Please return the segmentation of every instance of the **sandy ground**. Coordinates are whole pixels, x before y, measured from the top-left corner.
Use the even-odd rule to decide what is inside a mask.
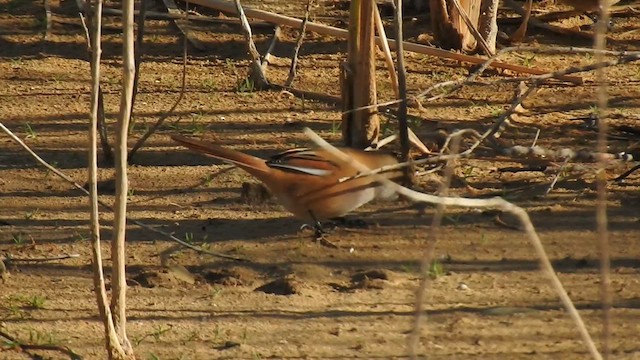
[[[415,293],[420,276],[419,263],[428,244],[433,207],[419,209],[406,202],[372,204],[352,214],[370,223],[366,229],[337,229],[330,237],[341,249],[330,249],[310,241],[311,233],[273,201],[252,205],[240,200],[241,183],[254,180],[240,170],[218,172],[229,167],[174,145],[168,136],[175,132],[202,137],[264,157],[298,145],[309,145],[300,130],[307,125],[335,144],[340,141],[339,111],[330,104],[297,98],[280,91],[239,92],[237,84],[248,70],[243,41],[236,26],[198,22],[194,33],[208,50],[190,49],[185,97],[168,121],[131,162],[129,216],[205,248],[250,260],[242,263],[184,250],[175,252],[167,267],[161,267],[159,254],[175,245],[166,238],[131,224],[128,229],[128,334],[139,359],[283,359],[405,358],[414,314]],[[418,352],[433,359],[581,359],[589,357],[576,329],[540,270],[532,246],[508,216],[466,209],[448,209],[435,246],[436,263],[432,267]],[[0,285],[0,329],[26,343],[64,345],[88,359],[105,359],[102,330],[93,292],[88,235],[88,200],[82,193],[44,169],[7,136],[0,136],[0,257],[35,258],[78,253],[78,258],[39,263],[14,261],[7,265],[10,275]],[[38,153],[82,185],[85,180],[90,75],[84,39],[71,2],[53,2],[54,20],[52,33],[43,41],[44,13],[38,2],[0,0],[0,120]],[[594,165],[576,163],[548,195],[544,195],[555,174],[522,170],[526,165],[491,158],[459,161],[452,193],[473,197],[499,194],[528,210],[561,280],[597,343],[602,332],[598,254],[595,231]],[[623,184],[610,183],[608,204],[612,297],[612,359],[640,359],[640,174],[634,174]],[[596,134],[579,119],[593,112],[596,88],[593,73],[586,73],[583,87],[549,82],[524,103],[528,109],[502,137],[510,144],[531,145],[537,128],[541,130],[538,144],[549,148],[594,149]],[[150,20],[131,137],[132,144],[179,96],[181,73],[181,37],[172,23]],[[468,127],[484,130],[511,101],[515,84],[468,86],[450,97],[425,104],[425,111],[412,110],[414,130],[428,143],[437,131]],[[609,69],[612,136],[611,152],[634,150],[639,138],[640,65],[629,64]],[[302,48],[296,88],[339,95],[338,67],[347,45],[341,40],[310,33]],[[117,114],[120,76],[118,18],[107,18],[104,39],[103,84],[110,134]],[[409,87],[413,94],[443,80],[462,78],[469,70],[457,63],[408,53]],[[588,55],[507,55],[503,60],[550,70],[593,62]],[[638,16],[615,16],[610,47],[617,50],[638,50]],[[297,32],[286,28],[267,76],[275,83],[284,82]],[[333,2],[322,2],[313,9],[313,16],[332,25],[344,24],[344,12]],[[589,46],[588,42],[533,31],[527,39],[529,43]],[[260,7],[300,16],[305,2],[264,2]],[[102,212],[105,265],[110,267],[111,212]],[[421,18],[407,25],[407,36],[415,42],[429,26]],[[380,61],[380,101],[392,98],[384,64]],[[5,342],[0,344],[0,359],[19,359],[28,357]],[[441,173],[418,179],[424,191],[435,193]],[[260,51],[268,46],[270,30],[255,30]],[[616,164],[607,169],[611,179],[633,164]],[[558,24],[569,26],[590,20],[576,16]],[[114,173],[104,164],[99,177],[108,181]],[[65,358],[56,352],[38,352],[45,358]],[[112,204],[113,196],[107,188],[100,199]],[[491,71],[483,80],[505,78]],[[388,132],[395,123],[386,119],[382,127]],[[623,132],[625,125],[636,130],[636,135]]]

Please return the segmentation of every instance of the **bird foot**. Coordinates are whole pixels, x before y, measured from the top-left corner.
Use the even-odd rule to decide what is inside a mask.
[[[323,246],[336,249],[339,248],[336,244],[327,239],[326,235],[327,235],[329,231],[322,227],[320,223],[313,225],[307,224],[303,224],[300,228],[301,231],[306,230],[312,230],[315,232],[313,240]]]
[[[316,242],[323,246],[335,249],[336,249],[340,248],[334,243],[329,240],[324,236],[326,234],[320,233],[321,234],[316,233],[315,238],[315,242]]]

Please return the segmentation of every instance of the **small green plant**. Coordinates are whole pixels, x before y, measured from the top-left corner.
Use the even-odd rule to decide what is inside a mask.
[[[84,242],[88,239],[88,235],[86,235],[76,231],[75,233],[76,241]]]
[[[37,216],[38,215],[40,211],[39,208],[37,208],[34,210],[25,212],[25,216],[24,214],[25,220],[30,220]]]
[[[211,173],[209,173],[203,177],[203,184],[208,187],[210,187],[213,181],[213,177]]]
[[[155,342],[160,341],[161,337],[166,333],[172,330],[172,326],[170,325],[166,328],[161,325],[156,325],[158,326],[154,326],[154,330],[151,332],[144,335],[140,338],[136,340],[133,342],[137,345],[136,346],[141,344],[144,340],[150,337],[154,338]]]
[[[496,106],[491,106],[490,109],[490,115],[494,117],[498,117],[503,111],[502,107]]]
[[[400,266],[400,270],[406,273],[417,273],[419,272],[415,264],[403,264],[401,265]]]
[[[44,177],[47,178],[48,178],[52,171],[50,169],[46,169]],[[58,162],[56,161],[52,161],[50,164],[52,167],[57,168],[58,166]]]
[[[10,60],[11,66],[13,69],[18,68],[22,65],[23,65],[23,59],[20,57],[16,57],[18,58],[13,58]]]
[[[236,92],[239,93],[251,93],[255,91],[255,85],[253,79],[249,78],[246,78],[239,81],[238,82],[236,86]]]
[[[436,89],[435,88],[435,93],[439,95],[449,94],[450,93],[457,88],[453,85],[444,85],[440,87]]]
[[[408,115],[407,118],[407,125],[411,128],[413,129],[418,128],[423,124],[423,122],[422,118],[414,116]]]
[[[225,68],[232,71],[237,78],[238,76],[238,74],[236,66],[231,59],[227,58],[225,60]]]
[[[159,358],[156,354],[152,353],[149,353],[149,360],[160,360],[160,356]]]
[[[481,236],[480,240],[480,244],[484,247],[484,246],[488,245],[488,240],[489,240],[485,233],[482,233]]]
[[[14,299],[8,299],[9,304],[0,308],[4,310],[8,310],[8,315],[3,315],[1,319],[3,320],[19,319],[21,320],[29,318],[29,313],[20,306],[14,303]]]
[[[57,345],[58,341],[55,336],[52,332],[45,332],[37,330],[31,329],[29,331],[29,343],[37,345]]]
[[[534,54],[529,57],[524,57],[523,62],[523,66],[528,67],[534,66],[535,60],[536,55]]]
[[[469,166],[464,170],[462,174],[464,179],[466,179],[473,176],[474,170],[477,168],[474,166]]]
[[[127,192],[127,197],[129,197],[129,198],[133,196],[134,196],[135,190],[133,188],[129,188]]]
[[[332,135],[336,135],[340,131],[342,122],[341,120],[333,120],[332,123]]]
[[[202,80],[202,86],[205,90],[214,91],[216,88],[216,84],[217,86],[216,80],[212,77],[208,77]]]
[[[190,342],[198,340],[200,340],[200,333],[196,330],[194,330],[190,332],[186,338],[186,342]]]
[[[214,331],[214,336],[213,340],[214,342],[219,339],[222,334],[222,330],[220,329],[219,325],[216,324]]]
[[[429,277],[434,280],[443,275],[444,275],[444,270],[443,266],[439,261],[435,260],[434,260],[430,263],[429,267],[428,272]]]
[[[185,233],[185,242],[190,243],[188,244],[193,244],[194,242],[194,237],[193,233]]]
[[[453,214],[449,215],[444,215],[444,219],[454,224],[458,224],[460,222],[461,218],[461,214]]]
[[[192,114],[191,121],[191,123],[186,129],[190,134],[194,135],[201,134],[205,132],[208,126],[208,125],[202,122],[196,120],[201,119],[202,115],[203,114]]]
[[[224,289],[224,288],[220,286],[215,286],[211,291],[210,293],[210,297],[213,298],[217,297],[217,296],[221,295]]]
[[[162,325],[159,325],[154,328],[155,329],[152,335],[155,340],[158,341],[160,340],[161,336],[168,332],[172,329],[172,326],[170,324],[167,328],[163,328]]]
[[[395,122],[394,124],[390,119],[386,119],[380,122],[380,128],[381,134],[384,138],[385,137],[392,135],[396,130]]]
[[[22,232],[20,232],[12,234],[12,239],[15,245],[23,245],[25,242],[25,238]]]
[[[46,297],[38,295],[34,295],[26,299],[26,306],[27,308],[36,309],[43,309],[46,301]]]
[[[3,346],[3,350],[11,350],[13,349],[20,350],[20,342],[16,340],[12,341],[8,340],[5,340],[2,342]]]
[[[24,124],[25,130],[25,131],[27,134],[26,139],[33,139],[37,137],[37,135],[35,131],[28,122]]]

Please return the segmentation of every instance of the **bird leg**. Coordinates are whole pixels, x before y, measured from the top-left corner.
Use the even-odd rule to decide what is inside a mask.
[[[326,233],[321,222],[316,218],[314,214],[310,211],[309,213],[314,222],[315,237],[315,241],[320,243],[321,245],[326,246],[332,248],[337,248],[339,247],[325,237]]]

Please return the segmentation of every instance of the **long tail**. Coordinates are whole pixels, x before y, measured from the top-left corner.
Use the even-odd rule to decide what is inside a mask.
[[[225,148],[215,144],[194,139],[175,134],[170,137],[181,145],[195,151],[203,153],[231,164],[236,165],[253,175],[259,178],[261,174],[267,173],[271,170],[267,165],[264,159],[246,154],[235,150]]]

